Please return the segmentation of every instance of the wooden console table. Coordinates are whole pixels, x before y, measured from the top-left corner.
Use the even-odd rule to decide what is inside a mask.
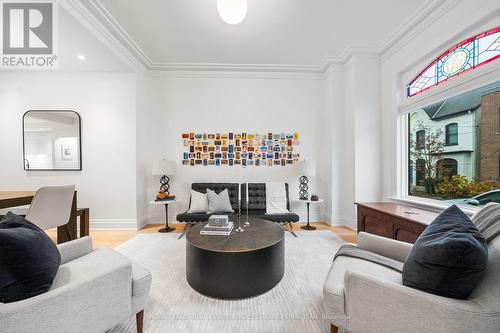
[[[414,243],[419,236],[423,231],[439,214],[435,212],[417,208],[407,205],[389,202],[378,202],[376,203],[357,203],[357,228],[358,232],[362,231],[393,239],[411,243]]]

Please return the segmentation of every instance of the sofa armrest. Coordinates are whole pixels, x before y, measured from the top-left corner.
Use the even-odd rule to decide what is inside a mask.
[[[457,332],[470,332],[479,331],[484,332],[497,331],[500,319],[495,309],[485,310],[476,300],[460,300],[434,295],[396,283],[384,280],[367,275],[347,271],[344,278],[346,298],[346,314],[349,319],[348,330],[355,332],[433,332],[438,331]]]
[[[86,236],[81,238],[64,243],[57,246],[61,256],[61,265],[80,257],[89,253],[92,252],[93,248],[92,240],[90,237]]]
[[[413,244],[395,240],[364,232],[359,232],[357,240],[357,246],[361,249],[376,253],[383,256],[402,262],[405,262],[413,246]]]
[[[114,257],[107,265],[102,265],[98,271],[90,269],[88,275],[39,295],[21,301],[10,303],[0,303],[0,332],[12,332],[21,333],[36,332],[40,333],[77,332],[103,332],[128,319],[131,314],[132,265],[130,261],[119,257]]]

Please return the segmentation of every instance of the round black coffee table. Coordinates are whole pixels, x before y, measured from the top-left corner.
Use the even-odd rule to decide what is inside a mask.
[[[236,233],[237,222],[234,218],[235,227],[229,236],[200,235],[200,231],[207,223],[201,223],[189,229],[186,236],[186,278],[191,287],[200,293],[207,296],[226,299],[236,299],[257,296],[270,290],[280,282],[284,274],[284,249],[285,243],[284,232],[280,224],[250,217],[250,226],[242,233]],[[242,218],[242,224],[246,220]]]

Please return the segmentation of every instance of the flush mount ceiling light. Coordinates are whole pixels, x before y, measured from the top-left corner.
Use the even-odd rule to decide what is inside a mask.
[[[247,12],[247,0],[217,0],[217,9],[220,16],[222,20],[228,24],[235,25],[241,23],[245,19]]]

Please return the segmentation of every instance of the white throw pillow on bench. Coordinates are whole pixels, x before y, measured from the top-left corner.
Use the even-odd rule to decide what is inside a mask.
[[[194,214],[199,213],[207,213],[208,209],[208,197],[206,193],[202,193],[192,190],[191,191],[191,200],[190,207],[188,211],[188,213]]]
[[[285,183],[271,182],[266,183],[266,214],[285,214],[290,213],[287,208],[286,192]]]
[[[218,194],[210,189],[207,189],[208,201],[208,210],[210,214],[219,213],[233,213],[234,211],[232,208],[229,196],[228,189],[225,189]]]

